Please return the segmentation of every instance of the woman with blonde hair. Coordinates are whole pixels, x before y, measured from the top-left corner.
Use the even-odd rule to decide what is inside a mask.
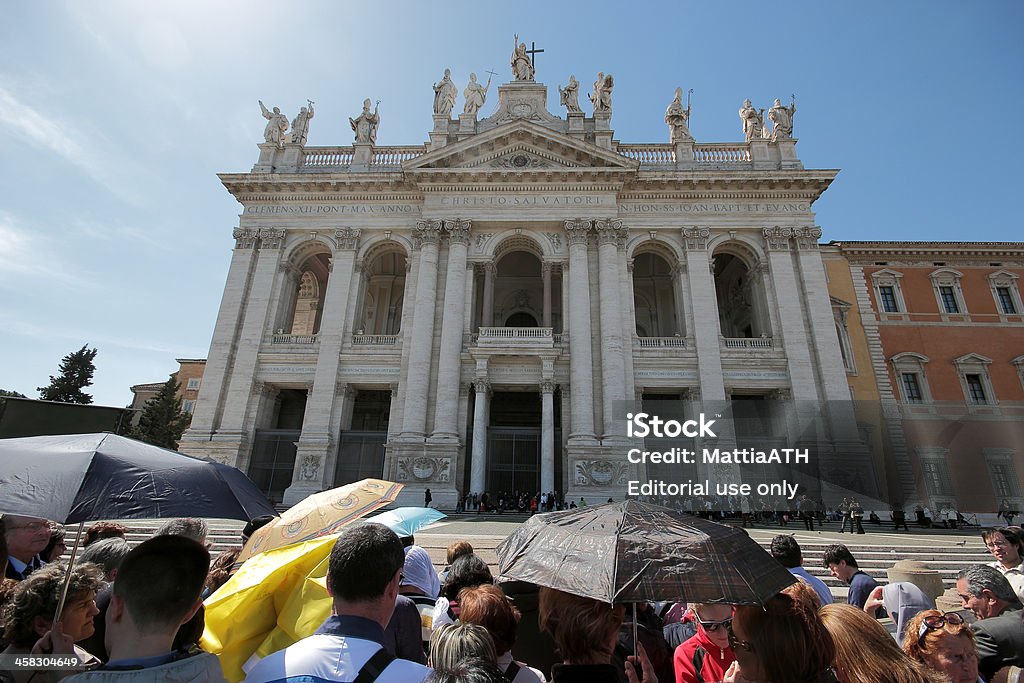
[[[906,628],[902,647],[904,652],[914,659],[934,670],[946,674],[953,683],[975,683],[979,681],[978,659],[973,632],[957,612],[944,613],[939,610],[924,610],[911,619]]]
[[[473,624],[446,624],[434,629],[430,639],[430,647],[429,666],[438,671],[445,671],[454,668],[467,658],[477,657],[496,664],[496,655],[493,639],[484,627]]]
[[[854,606],[836,603],[822,607],[819,612],[822,621],[831,635],[836,648],[835,664],[840,679],[854,683],[948,683],[947,677],[929,669],[922,663],[912,659],[900,649],[895,640],[879,622]]]

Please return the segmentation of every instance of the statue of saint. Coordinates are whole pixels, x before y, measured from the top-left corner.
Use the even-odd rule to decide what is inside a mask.
[[[780,99],[776,98],[773,105],[769,111],[768,116],[773,125],[771,136],[771,141],[776,141],[780,139],[791,139],[793,128],[793,117],[795,113],[795,98],[793,98],[791,105],[787,107],[782,105]]]
[[[470,80],[464,92],[465,101],[464,108],[464,114],[471,114],[475,116],[485,103],[488,89],[491,81],[489,77],[486,85],[479,84],[475,73],[470,73]]]
[[[578,102],[578,96],[579,84],[573,75],[571,75],[568,84],[563,88],[559,86],[560,101],[561,105],[565,107],[568,113],[581,113],[582,111]]]
[[[518,43],[518,34],[514,34],[514,50],[510,59],[512,70],[515,80],[520,81],[534,81],[535,69],[527,53],[525,43]]]
[[[739,116],[742,123],[742,128],[746,141],[748,142],[754,139],[764,139],[764,122],[763,109],[759,111],[753,107],[750,100],[746,99],[742,107],[739,111]]]
[[[274,107],[272,112],[267,110],[262,101],[259,101],[262,114],[268,121],[264,131],[265,142],[276,144],[279,148],[283,148],[284,134],[288,127],[288,121],[286,116],[280,112],[279,107]]]
[[[363,105],[363,112],[355,119],[349,119],[352,128],[355,133],[355,142],[375,144],[377,131],[380,120],[376,104],[372,113],[370,110],[371,99],[365,99]]]
[[[442,80],[434,85],[434,114],[439,115],[450,116],[452,110],[454,106],[457,95],[457,88],[450,78],[450,69],[445,68],[444,75]]]
[[[594,84],[594,89],[589,98],[593,105],[595,113],[600,112],[611,112],[612,104],[611,95],[614,82],[611,74],[606,75],[599,71],[597,79]]]
[[[307,99],[308,107],[302,107],[292,123],[291,142],[303,146],[306,144],[308,133],[309,123],[309,119],[313,118],[314,114],[313,102]]]
[[[690,116],[690,108],[689,101],[684,109],[682,103],[682,88],[677,88],[675,92],[675,97],[668,107],[665,114],[665,122],[670,126],[670,142],[674,143],[685,141],[693,141],[693,138],[688,128],[688,123]]]

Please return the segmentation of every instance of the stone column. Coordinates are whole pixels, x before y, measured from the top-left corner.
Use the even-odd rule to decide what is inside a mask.
[[[571,431],[569,440],[593,441],[595,437],[592,393],[589,389],[593,382],[593,365],[591,345],[590,295],[588,247],[587,243],[592,221],[583,219],[565,220],[565,228],[568,234],[569,250],[569,279],[568,296],[571,303],[569,309],[570,331]]]
[[[710,238],[710,228],[698,226],[682,227],[683,244],[686,251],[686,271],[689,277],[690,302],[688,307],[692,312],[694,337],[698,361],[698,373],[701,397],[705,401],[724,401],[726,397],[721,360],[720,328],[715,287],[707,246]]]
[[[555,429],[554,420],[553,402],[554,382],[549,379],[543,379],[540,384],[542,402],[541,466],[541,492],[550,492],[554,490],[554,433]]]
[[[496,270],[496,266],[494,262],[489,262],[484,265],[485,275],[483,294],[483,305],[481,327],[493,327],[494,282]]]
[[[444,220],[449,237],[449,248],[444,295],[444,305],[438,366],[433,437],[451,441],[458,441],[457,419],[462,350],[463,322],[465,311],[465,294],[466,264],[471,221],[467,219]]]
[[[801,303],[795,293],[801,292],[794,271],[791,248],[792,228],[775,226],[762,228],[768,255],[768,261],[774,292],[774,301],[770,303],[778,312],[781,329],[773,331],[775,340],[781,335],[791,381],[793,399],[799,401],[816,401],[818,397],[813,365],[808,346],[805,342],[806,336]]]
[[[432,354],[434,313],[436,300],[436,288],[438,261],[438,245],[442,221],[417,221],[415,232],[420,245],[419,254],[419,268],[415,297],[415,311],[413,320],[404,413],[403,434],[409,437],[423,437],[425,433],[429,386],[430,366]]]
[[[545,261],[542,265],[543,299],[542,318],[542,327],[552,328],[551,279],[552,265]]]
[[[321,489],[324,484],[324,466],[331,458],[333,449],[337,448],[341,422],[336,416],[334,408],[344,330],[350,301],[356,251],[360,233],[359,229],[344,228],[334,231],[336,246],[331,263],[331,270],[324,300],[319,336],[319,348],[312,389],[308,395],[301,434],[299,439],[292,485],[284,492],[283,503],[290,505]]]
[[[473,440],[470,485],[470,491],[480,494],[484,492],[486,485],[487,457],[487,431],[489,420],[489,405],[490,383],[487,379],[478,379],[473,382],[475,393]]]
[[[599,288],[602,396],[603,400],[603,415],[602,432],[605,437],[613,436],[614,414],[614,402],[625,400],[624,383],[625,373],[624,362],[621,288],[622,284],[618,264],[619,247],[624,244],[626,231],[619,220],[601,219],[596,221],[599,244]]]
[[[205,368],[203,379],[191,425],[182,437],[182,444],[193,441],[206,443],[217,425],[219,414],[223,409],[223,396],[229,382],[229,372],[235,358],[236,334],[245,308],[242,303],[248,293],[247,284],[256,263],[256,249],[257,230],[248,229],[236,229],[233,234],[236,241]]]

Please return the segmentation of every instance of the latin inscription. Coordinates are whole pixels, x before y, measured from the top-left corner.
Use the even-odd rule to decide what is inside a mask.
[[[650,204],[632,203],[624,203],[619,205],[620,212],[626,214],[673,214],[692,215],[715,214],[751,214],[774,213],[804,213],[810,211],[810,204],[805,202],[777,203],[718,203],[703,202],[695,203]]]
[[[532,195],[528,196],[498,196],[476,197],[443,196],[438,199],[441,206],[460,207],[585,207],[612,206],[614,202],[613,198],[601,196],[569,195]]]
[[[261,215],[377,215],[414,214],[418,211],[417,205],[405,204],[384,205],[362,204],[317,204],[315,205],[258,205],[245,207],[244,214],[252,216]]]

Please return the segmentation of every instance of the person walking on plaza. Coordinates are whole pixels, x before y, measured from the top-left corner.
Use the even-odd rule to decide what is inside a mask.
[[[891,510],[891,518],[894,524],[894,531],[898,531],[901,525],[906,531],[910,532],[906,522],[906,515],[904,510],[899,505],[894,505]]]
[[[424,507],[428,509],[431,505],[432,500],[432,496],[431,492],[429,488],[427,488],[424,493]]]
[[[851,533],[854,529],[854,525],[856,525],[856,534],[866,534],[862,524],[864,513],[864,511],[858,500],[854,499],[850,501],[849,509],[851,520]]]
[[[848,522],[851,522],[851,533],[853,530],[850,514],[850,503],[849,499],[844,497],[843,502],[838,506],[838,511],[841,517],[841,524],[840,533],[844,533]]]
[[[879,586],[877,581],[859,569],[857,561],[845,545],[835,544],[826,547],[822,558],[823,566],[829,570],[832,576],[849,585],[849,589],[847,603],[862,609],[874,589]]]
[[[806,495],[802,495],[797,507],[799,513],[804,522],[806,531],[814,531],[814,524],[815,504]]]
[[[328,593],[333,599],[332,614],[314,634],[258,661],[245,678],[248,683],[267,683],[271,681],[305,681],[309,680],[352,681],[374,680],[383,683],[424,681],[431,670],[417,663],[393,658],[383,647],[384,630],[393,613],[405,559],[402,544],[394,532],[380,524],[367,523],[344,530],[335,543],[330,555],[326,580]]]

